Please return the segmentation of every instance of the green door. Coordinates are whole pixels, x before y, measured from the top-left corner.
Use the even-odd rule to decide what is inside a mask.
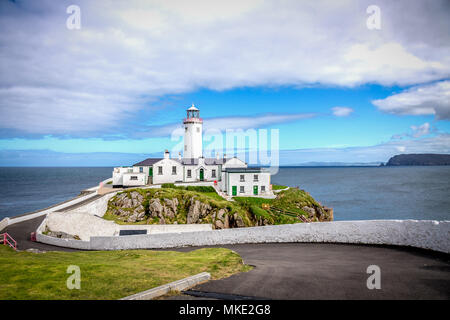
[[[152,177],[153,175],[153,169],[151,166],[149,169],[149,177]]]
[[[254,186],[253,190],[254,194],[254,195],[258,195],[258,186]]]
[[[232,186],[232,196],[236,196],[237,194],[237,186]]]
[[[202,169],[200,169],[200,181],[203,181],[204,179],[204,170]]]

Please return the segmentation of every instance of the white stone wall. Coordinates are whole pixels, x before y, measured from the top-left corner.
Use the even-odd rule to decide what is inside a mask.
[[[37,241],[64,247],[100,250],[147,249],[182,247],[187,246],[203,246],[248,243],[287,243],[291,242],[310,243],[337,243],[391,245],[408,246],[433,250],[450,254],[450,221],[410,220],[370,220],[368,221],[347,221],[304,223],[289,225],[282,225],[218,230],[198,232],[168,233],[126,236],[106,236],[92,237],[90,242],[73,240],[69,241],[37,234]]]
[[[258,186],[258,195],[267,195],[271,194],[270,187],[270,173],[265,172],[257,173],[241,173],[227,172],[224,176],[224,180],[221,185],[223,189],[228,195],[232,196],[232,186],[237,186],[237,196],[254,196],[253,189],[254,186]],[[261,187],[265,185],[265,193],[261,193]],[[244,188],[244,193],[240,193],[240,189],[242,185]],[[254,175],[258,175],[258,181],[254,181]],[[241,175],[244,175],[244,183],[240,179]]]
[[[129,172],[133,172],[133,167],[115,167],[113,171],[113,183],[111,184],[121,186],[123,185],[123,176],[124,174]]]
[[[73,210],[68,211],[66,212],[74,213],[78,212],[79,213],[86,213],[91,215],[95,215],[101,217],[105,214],[107,209],[108,203],[109,200],[117,194],[117,192],[114,192],[106,194],[105,195],[98,199],[88,203],[84,205]]]
[[[149,170],[150,166],[133,166],[133,172],[137,173],[141,173],[140,170],[141,167],[142,169],[142,173],[145,173],[147,177],[149,174]]]
[[[8,226],[9,222],[9,218],[4,218],[4,219],[0,221],[0,231],[1,231]]]
[[[45,220],[46,221],[42,231],[45,231],[45,226],[52,231],[59,231],[78,236],[84,241],[89,241],[91,236],[111,236],[118,235],[116,225],[113,221],[108,221],[103,219],[86,213],[74,212],[67,212],[63,213],[53,212],[48,215]]]
[[[185,177],[184,182],[193,182],[200,181],[200,169],[204,169],[204,181],[211,181],[220,180],[220,165],[210,165],[200,164],[195,166],[191,165],[187,165],[183,167],[185,172],[184,177]],[[212,170],[216,170],[216,174],[214,178],[212,175]],[[191,170],[191,176],[189,179],[188,174],[188,170]]]
[[[147,234],[152,234],[175,233],[211,231],[213,229],[211,224],[182,224],[160,225],[119,225],[112,221],[105,220],[99,217],[93,215],[87,212],[83,212],[69,211],[71,212],[59,213],[55,212],[51,213],[44,219],[37,231],[39,233],[45,232],[46,228],[56,232],[64,232],[71,235],[78,235],[82,241],[89,241],[91,237],[100,236],[118,236],[121,230],[147,230]]]
[[[190,246],[203,246],[248,243],[318,242],[360,244],[375,244],[409,246],[450,253],[450,221],[384,220],[374,220],[370,221],[347,221],[304,223],[295,224],[218,230],[201,232],[189,232],[181,234],[171,233],[166,234],[113,237],[92,237],[91,242],[91,250],[109,250],[167,248]]]
[[[142,186],[146,184],[147,180],[147,177],[145,173],[139,173],[133,172],[131,173],[124,173],[123,176],[123,186],[128,187]]]

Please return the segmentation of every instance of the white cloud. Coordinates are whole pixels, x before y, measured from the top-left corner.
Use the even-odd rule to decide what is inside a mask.
[[[280,151],[280,157],[281,165],[291,165],[305,163],[313,161],[316,162],[346,162],[350,163],[359,162],[387,162],[390,157],[400,153],[450,153],[450,134],[441,134],[437,136],[418,139],[414,139],[398,141],[391,141],[371,146],[366,146],[342,148],[323,148],[288,150],[284,150]]]
[[[351,108],[347,107],[333,107],[332,109],[333,115],[337,116],[338,117],[345,117],[350,115],[350,114],[355,111]]]
[[[424,124],[417,126],[414,125],[410,126],[412,132],[408,132],[399,134],[396,134],[392,136],[391,140],[401,140],[407,138],[420,138],[424,136],[428,135],[432,133],[438,133],[440,132],[436,128],[431,126],[428,122],[424,123]]]
[[[428,135],[430,132],[430,125],[428,122],[418,126],[411,126],[411,128],[413,131],[413,137],[416,138],[423,137],[421,136]]]
[[[291,86],[325,85],[350,87],[367,83],[377,83],[383,85],[413,85],[446,78],[450,74],[449,37],[449,5],[443,2],[378,1],[382,15],[382,29],[378,31],[368,30],[366,25],[368,1],[313,1],[251,1],[197,1],[138,1],[116,2],[79,0],[83,22],[80,30],[69,30],[65,28],[66,8],[71,1],[46,2],[24,1],[17,3],[3,1],[0,5],[0,45],[2,49],[0,56],[0,98],[1,128],[36,134],[96,135],[100,131],[118,130],[125,117],[133,115],[149,101],[163,95],[187,92],[200,88],[222,90],[245,86]]]
[[[435,115],[438,120],[450,120],[450,81],[442,81],[429,85],[416,86],[400,93],[392,95],[386,98],[372,101],[372,103],[382,111],[394,114],[405,115]]]
[[[205,119],[203,130],[205,134],[212,133],[216,133],[218,130],[224,133],[227,130],[235,130],[258,129],[267,126],[290,122],[315,117],[317,114],[309,113],[300,113],[296,114],[261,114],[252,116],[238,117],[222,117]],[[143,129],[134,134],[134,137],[139,137],[139,138],[160,136],[164,137],[173,135],[183,135],[184,131],[182,129],[181,123],[172,123],[167,125],[143,127]]]

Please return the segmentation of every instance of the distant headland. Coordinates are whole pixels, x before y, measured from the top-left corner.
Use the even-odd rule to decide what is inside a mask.
[[[450,165],[450,154],[402,154],[391,157],[385,166],[429,166],[446,165]]]

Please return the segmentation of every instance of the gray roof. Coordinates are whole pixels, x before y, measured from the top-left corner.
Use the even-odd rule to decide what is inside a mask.
[[[224,164],[227,160],[228,159],[220,158],[219,159],[213,158],[204,158],[206,166],[207,165],[219,165]],[[180,159],[171,159],[177,161],[184,165],[198,165],[198,158],[184,158]]]
[[[157,162],[163,159],[161,158],[148,158],[144,160],[133,165],[134,166],[151,166]]]
[[[225,172],[234,173],[259,173],[263,172],[263,169],[259,167],[251,167],[249,168],[228,168],[224,169]]]
[[[204,158],[206,166],[207,165],[222,165],[232,158]],[[176,158],[170,158],[170,160],[173,160],[178,162],[184,165],[198,165],[198,158],[184,158],[180,159]],[[161,160],[163,160],[163,158],[149,158],[133,165],[134,166],[151,166],[157,162]]]

